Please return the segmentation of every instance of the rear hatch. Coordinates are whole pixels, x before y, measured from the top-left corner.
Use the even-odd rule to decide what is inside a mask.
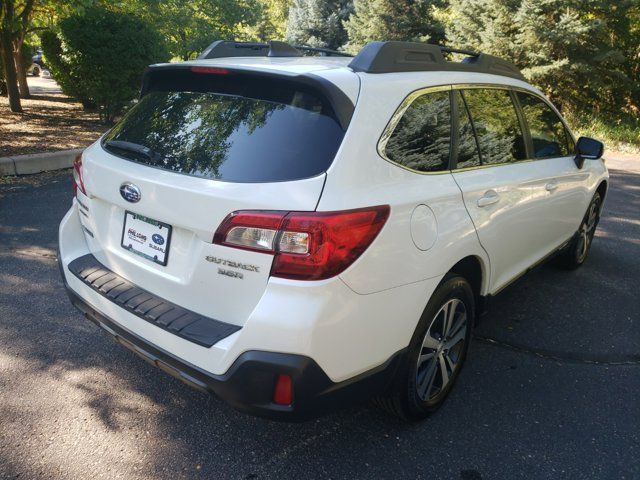
[[[214,233],[230,213],[241,210],[314,211],[318,203],[326,174],[341,144],[346,126],[336,115],[330,99],[318,88],[292,78],[265,76],[219,68],[191,67],[167,70],[146,83],[144,95],[113,129],[83,153],[81,172],[84,191],[78,193],[82,221],[91,251],[105,266],[139,286],[163,298],[208,317],[239,325],[243,324],[263,294],[269,278],[273,254],[213,244]]]

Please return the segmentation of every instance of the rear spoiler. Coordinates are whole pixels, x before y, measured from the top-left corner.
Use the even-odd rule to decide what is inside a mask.
[[[273,79],[278,79],[303,86],[317,91],[324,96],[331,106],[343,130],[346,131],[352,117],[355,107],[350,98],[334,83],[320,76],[311,73],[301,74],[286,72],[273,72],[247,66],[240,67],[236,66],[228,66],[202,65],[177,63],[151,65],[147,68],[143,75],[140,99],[152,89],[154,83],[160,78],[170,72],[183,71],[199,71],[205,73],[207,69],[213,73],[218,72],[231,75],[245,75]]]

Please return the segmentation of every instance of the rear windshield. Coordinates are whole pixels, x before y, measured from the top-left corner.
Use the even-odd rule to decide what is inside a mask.
[[[116,155],[140,163],[163,169],[204,178],[235,182],[276,182],[313,177],[327,170],[340,146],[344,133],[328,102],[317,92],[292,83],[231,74],[225,75],[200,74],[188,72],[156,83],[144,97],[103,138],[103,148]]]

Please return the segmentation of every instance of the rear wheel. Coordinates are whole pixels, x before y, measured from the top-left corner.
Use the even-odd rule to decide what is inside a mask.
[[[378,403],[395,414],[405,419],[418,420],[426,417],[440,407],[453,387],[467,354],[474,317],[474,296],[470,285],[463,277],[450,275],[440,284],[425,308],[411,342],[406,360],[397,375],[394,387],[387,397],[380,399]]]
[[[596,192],[590,204],[578,230],[571,242],[566,248],[558,257],[557,265],[567,269],[576,269],[584,263],[588,255],[599,219],[601,204],[602,202],[600,194]]]

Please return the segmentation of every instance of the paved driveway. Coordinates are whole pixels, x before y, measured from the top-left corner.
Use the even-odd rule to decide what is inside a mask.
[[[421,424],[405,424],[368,407],[354,408],[303,424],[280,424],[239,414],[215,398],[191,390],[116,345],[70,306],[64,294],[55,260],[57,224],[72,200],[69,172],[46,174],[0,183],[0,478],[278,478],[445,478],[469,480],[505,478],[640,478],[640,212],[640,173],[612,171],[612,188],[588,264],[576,272],[564,272],[547,265],[533,272],[502,294],[478,330],[467,365],[451,398],[437,414]]]

